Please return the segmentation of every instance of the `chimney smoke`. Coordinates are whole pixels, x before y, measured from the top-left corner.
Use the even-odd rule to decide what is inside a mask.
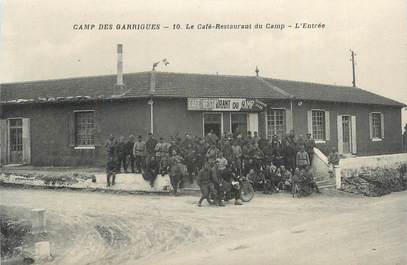
[[[118,44],[117,47],[117,85],[120,86],[124,86],[123,79],[123,46],[122,44]]]

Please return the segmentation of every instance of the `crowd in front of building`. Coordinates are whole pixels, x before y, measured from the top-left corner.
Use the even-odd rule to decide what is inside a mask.
[[[150,132],[145,141],[141,135],[137,137],[131,135],[125,140],[123,136],[117,137],[111,136],[106,143],[107,159],[107,186],[115,185],[115,174],[122,172],[142,173],[145,180],[149,181],[152,188],[158,174],[169,174],[175,195],[179,186],[196,182],[201,188],[203,196],[200,203],[209,196],[208,190],[212,189],[219,190],[219,186],[226,182],[230,183],[230,172],[235,176],[247,176],[252,182],[255,190],[261,190],[265,193],[272,193],[281,190],[292,190],[294,183],[302,180],[307,180],[311,186],[318,190],[312,175],[311,165],[314,154],[315,143],[310,134],[296,136],[292,129],[282,140],[277,135],[273,135],[271,139],[266,139],[255,132],[248,131],[246,135],[240,134],[234,135],[230,133],[219,137],[211,131],[204,137],[191,136],[187,132],[183,137],[177,136],[172,136],[167,140],[161,137],[157,140]],[[339,164],[339,155],[334,149],[329,155],[330,164]],[[217,204],[222,205],[220,196]],[[237,197],[236,204],[240,204]]]

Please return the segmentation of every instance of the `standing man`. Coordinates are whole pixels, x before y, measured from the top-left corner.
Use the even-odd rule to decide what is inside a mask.
[[[308,168],[310,165],[310,160],[308,154],[305,150],[304,145],[300,145],[300,150],[297,152],[296,157],[296,167],[300,169],[300,170]]]
[[[127,172],[126,167],[127,167],[126,160],[126,144],[124,141],[124,137],[122,136],[121,135],[118,139],[117,147],[118,165],[118,173],[122,172],[121,171],[122,165],[124,170],[126,172]]]
[[[232,167],[233,171],[239,175],[241,175],[242,163],[242,149],[240,145],[239,146],[237,140],[234,140],[232,144],[233,157],[232,160]]]
[[[126,162],[127,162],[124,169],[126,174],[128,171],[127,172],[128,167],[128,164],[130,164],[132,174],[133,172],[134,174],[134,166],[135,158],[133,152],[133,150],[135,138],[133,135],[130,135],[128,140],[126,144],[125,143],[125,148]]]
[[[213,130],[209,130],[211,131],[207,134],[206,139],[207,143],[210,145],[217,145],[219,139],[217,135],[216,134],[215,135]]]
[[[285,149],[286,167],[287,169],[292,171],[293,172],[295,168],[296,164],[296,159],[297,147],[294,130],[290,130],[290,132],[287,137],[285,144]]]
[[[311,165],[312,161],[314,153],[314,148],[316,147],[315,140],[311,137],[311,133],[307,133],[306,136],[306,138],[304,142],[305,146],[305,151],[308,153],[309,157],[310,163]]]
[[[138,139],[135,143],[133,149],[133,153],[135,157],[135,161],[137,170],[137,173],[141,173],[145,169],[145,165],[146,147],[146,143],[142,140],[142,136],[140,135],[139,134]]]
[[[111,187],[110,186],[115,184],[115,178],[118,166],[117,167],[118,162],[117,155],[116,140],[112,134],[107,141],[105,145],[105,147],[107,154],[106,172],[107,176],[107,187]]]
[[[169,163],[170,173],[169,171],[170,181],[173,188],[173,193],[175,196],[177,195],[178,187],[182,179],[183,175],[182,169],[181,167],[182,157],[178,155],[176,150],[173,150],[169,159]]]
[[[208,162],[205,162],[205,163],[198,173],[198,184],[200,188],[201,192],[201,197],[198,203],[198,206],[201,207],[202,205],[203,200],[207,200],[209,204],[212,204],[209,197],[210,193],[210,184],[212,171],[210,166]]]
[[[151,158],[151,157],[155,155],[155,148],[157,144],[157,140],[154,138],[152,132],[148,133],[148,138],[146,142],[146,164],[148,164]]]

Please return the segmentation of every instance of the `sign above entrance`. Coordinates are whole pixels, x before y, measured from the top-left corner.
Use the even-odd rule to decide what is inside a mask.
[[[255,99],[230,98],[229,98],[188,98],[187,103],[188,101],[188,110],[207,111],[237,111],[258,112],[263,111],[267,105],[263,102],[259,100]]]

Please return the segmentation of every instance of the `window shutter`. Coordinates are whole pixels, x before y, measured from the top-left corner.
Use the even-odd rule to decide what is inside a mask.
[[[287,133],[291,130],[293,129],[293,120],[292,113],[291,109],[287,109],[285,110],[286,122],[286,131]]]
[[[5,164],[7,163],[8,145],[8,131],[7,120],[3,119],[4,120],[0,120],[0,162],[1,164]]]
[[[312,111],[310,110],[308,111],[307,112],[307,119],[308,129],[308,133],[311,133],[312,137],[314,137],[312,129]]]
[[[23,118],[22,121],[22,134],[23,154],[23,162],[26,164],[30,164],[31,162],[31,150],[30,123],[30,119],[28,118]]]
[[[369,139],[372,139],[373,138],[372,125],[372,113],[369,113]]]
[[[325,130],[326,138],[325,136],[326,141],[329,141],[330,139],[330,118],[329,111],[325,111]]]
[[[342,115],[338,115],[337,118],[337,122],[338,138],[338,153],[342,154],[343,152],[343,134],[342,119]]]
[[[68,146],[73,147],[75,146],[75,119],[74,112],[69,112],[66,119],[66,123],[67,129],[66,127],[67,142]]]
[[[103,142],[102,136],[101,133],[101,119],[99,114],[96,110],[94,113],[94,145],[97,146],[101,146]]]
[[[356,132],[357,134],[356,125],[356,116],[352,115],[354,116],[351,116],[351,126],[352,142],[352,153],[355,154],[357,153],[357,145]]]
[[[381,138],[384,139],[384,115],[382,112],[380,116],[381,118]]]

